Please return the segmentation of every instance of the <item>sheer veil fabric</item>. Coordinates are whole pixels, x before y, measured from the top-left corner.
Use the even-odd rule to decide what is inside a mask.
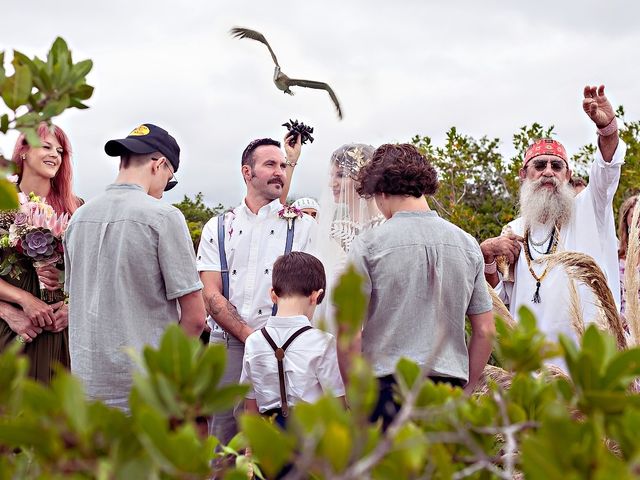
[[[356,191],[356,177],[360,169],[373,158],[374,147],[364,144],[353,143],[344,145],[333,152],[330,160],[328,173],[320,200],[320,222],[318,230],[317,253],[324,266],[327,278],[327,288],[325,299],[316,311],[313,323],[336,335],[335,313],[331,300],[334,288],[340,276],[347,268],[347,256],[353,241],[360,233],[381,223],[385,220],[377,207],[373,198],[367,199],[360,197]]]

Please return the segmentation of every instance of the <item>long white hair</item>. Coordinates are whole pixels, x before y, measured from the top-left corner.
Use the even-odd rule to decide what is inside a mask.
[[[536,180],[525,179],[521,185],[520,194],[520,213],[524,220],[526,225],[531,225],[537,223],[546,225],[550,224],[565,225],[570,219],[573,212],[575,194],[568,182],[562,182],[554,177],[542,177]],[[554,188],[548,188],[548,185],[553,185]]]

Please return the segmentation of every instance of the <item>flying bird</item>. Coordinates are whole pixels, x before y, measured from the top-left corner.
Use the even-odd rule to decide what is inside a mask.
[[[247,38],[255,40],[264,44],[268,49],[275,64],[275,67],[273,80],[277,88],[287,94],[294,95],[289,87],[296,86],[318,89],[322,89],[327,91],[337,110],[338,116],[342,120],[342,111],[338,100],[334,92],[327,83],[316,81],[290,78],[282,72],[276,56],[263,34],[250,29],[239,27],[233,27],[230,32],[234,38]]]

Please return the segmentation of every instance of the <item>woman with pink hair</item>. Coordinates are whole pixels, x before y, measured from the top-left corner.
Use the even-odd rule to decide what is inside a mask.
[[[62,280],[62,272],[52,265],[36,269],[30,259],[18,255],[16,261],[22,273],[18,276],[7,273],[0,276],[0,352],[16,341],[23,344],[23,352],[30,360],[30,376],[47,384],[53,376],[53,367],[57,362],[68,369],[70,364],[67,326],[68,322],[67,307],[63,301],[57,301],[49,304],[40,298],[40,284],[48,290],[58,292],[57,299],[61,300]],[[58,215],[71,214],[83,203],[72,191],[71,145],[64,131],[56,126],[50,126],[43,122],[37,130],[41,143],[40,147],[33,147],[28,144],[23,133],[17,139],[12,158],[17,168],[17,186],[20,192],[28,196],[31,192],[44,199]],[[3,248],[0,253],[4,265],[7,256],[15,252]]]

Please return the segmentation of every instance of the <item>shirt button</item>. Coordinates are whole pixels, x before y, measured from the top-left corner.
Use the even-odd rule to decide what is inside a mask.
[[[235,269],[232,271],[232,275],[236,275],[237,271]]]
[[[260,310],[262,309],[258,310],[258,314],[261,315],[262,314],[262,310]]]
[[[264,273],[267,274],[269,273],[269,269],[265,269]]]

